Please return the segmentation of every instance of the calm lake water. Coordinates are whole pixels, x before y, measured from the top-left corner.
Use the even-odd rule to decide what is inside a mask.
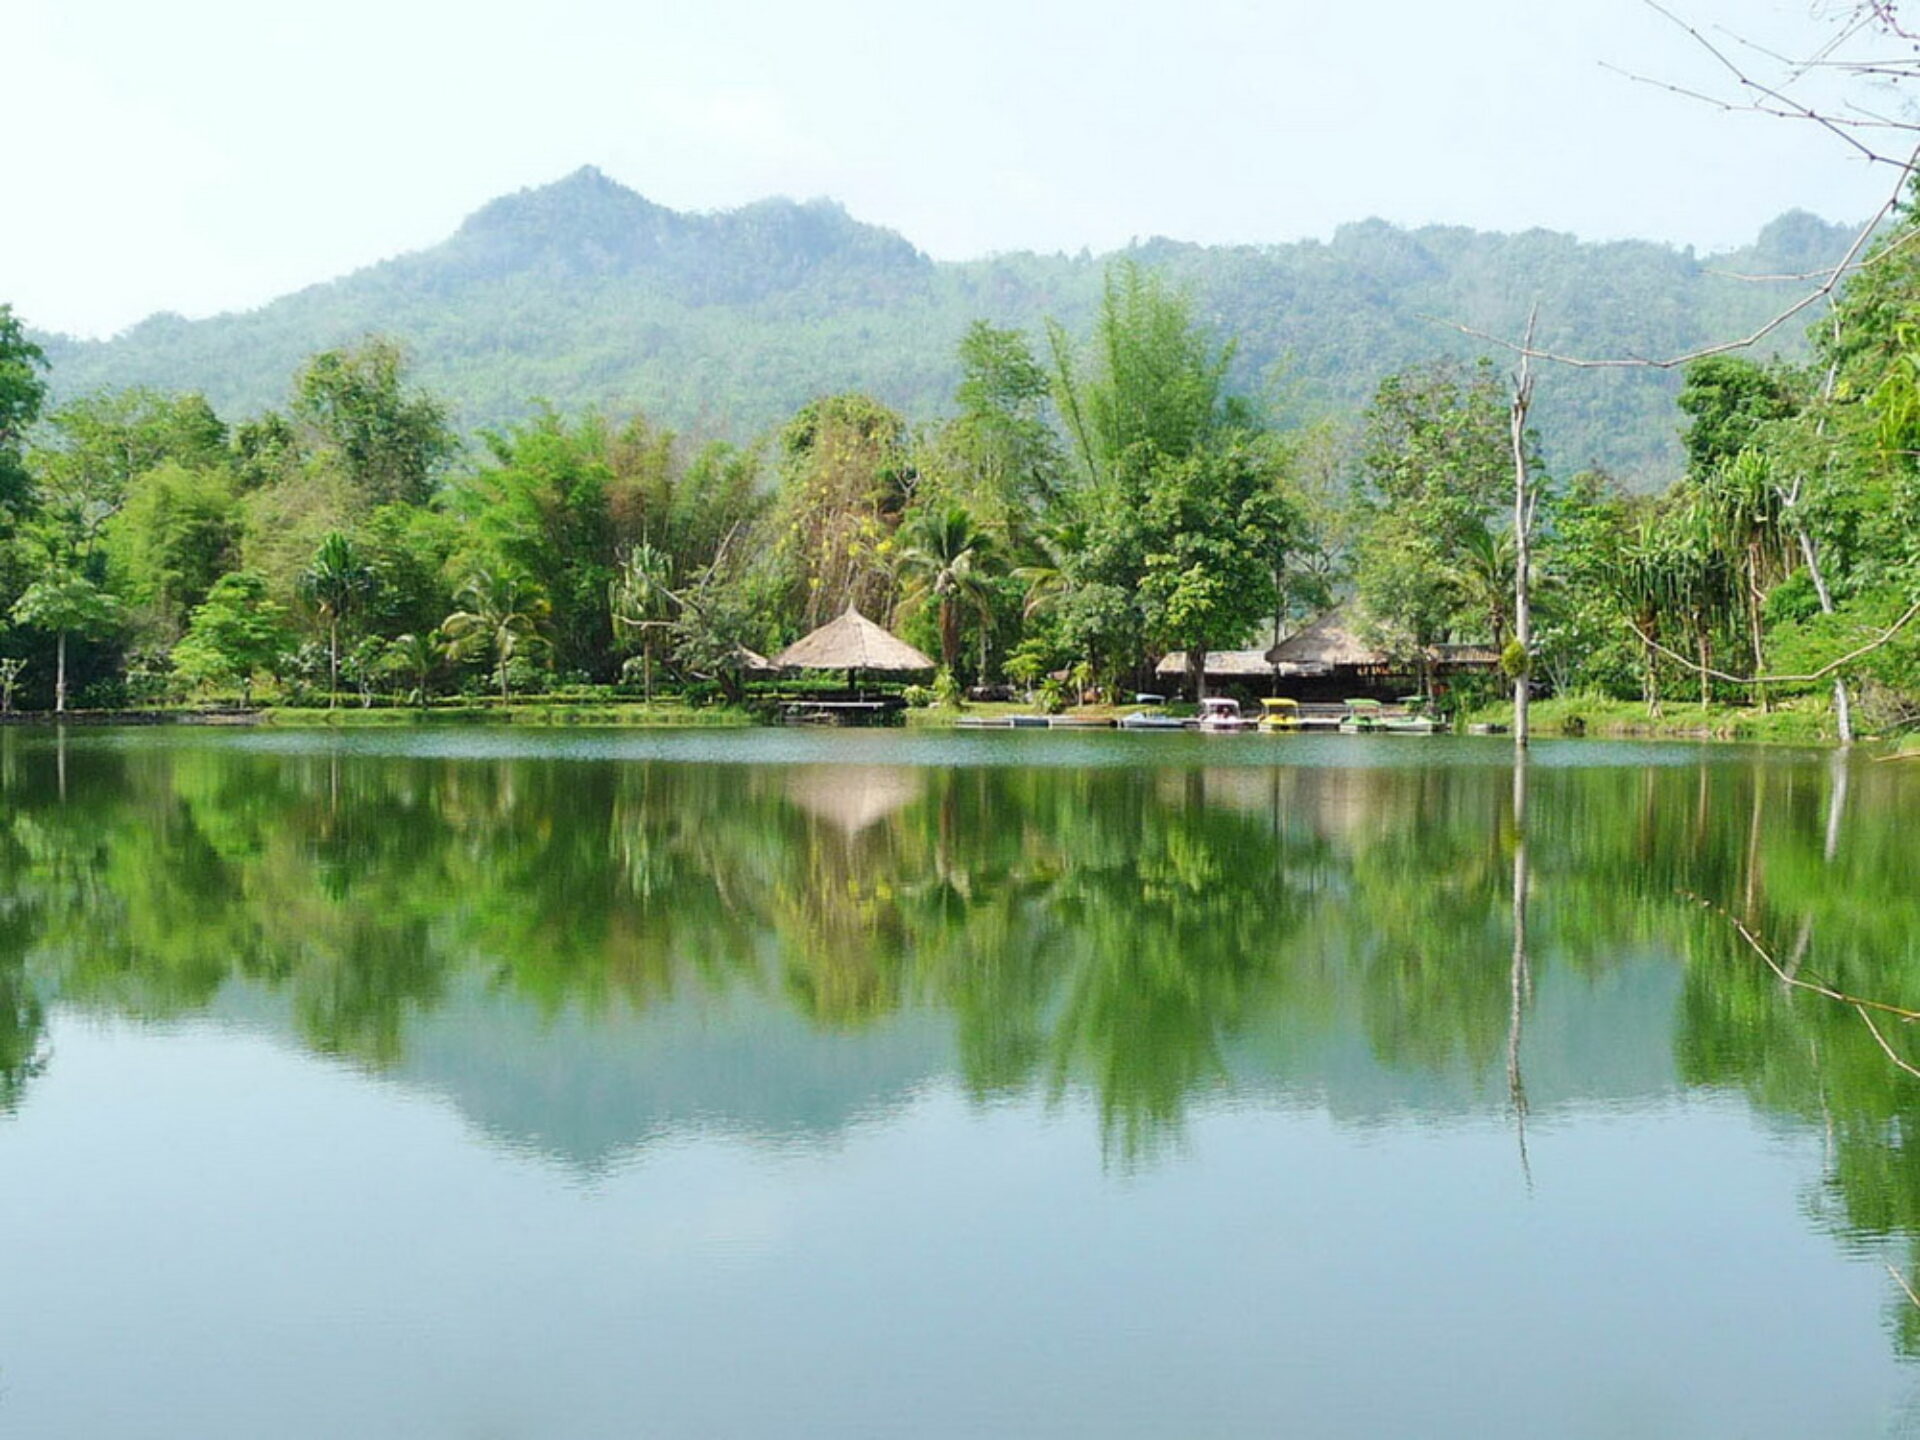
[[[1736,915],[1794,972],[1849,992],[1920,1005],[1920,765],[1732,747],[1541,743],[1518,788],[1507,744],[1453,739],[765,732],[667,735],[443,730],[360,734],[0,731],[0,1434],[28,1437],[1273,1436],[1845,1437],[1920,1434],[1920,1257],[1920,1090],[1851,1007],[1785,989],[1733,929]],[[1888,1044],[1920,1060],[1920,1033],[1882,1019]]]

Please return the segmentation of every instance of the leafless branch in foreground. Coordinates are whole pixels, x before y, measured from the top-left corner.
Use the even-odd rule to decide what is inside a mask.
[[[1865,163],[1894,168],[1897,182],[1834,267],[1799,276],[1753,278],[1819,281],[1747,335],[1671,355],[1582,356],[1537,348],[1442,318],[1437,322],[1505,351],[1574,369],[1675,369],[1707,357],[1748,349],[1832,294],[1846,277],[1906,244],[1904,239],[1880,252],[1867,254],[1872,238],[1895,211],[1910,178],[1920,169],[1920,142],[1887,150],[1871,140],[1877,134],[1920,136],[1920,123],[1874,114],[1852,104],[1831,110],[1793,95],[1790,88],[1811,74],[1848,79],[1920,83],[1920,57],[1849,59],[1840,53],[1847,44],[1870,32],[1908,42],[1917,37],[1899,24],[1893,0],[1858,0],[1851,13],[1812,57],[1793,62],[1736,37],[1736,43],[1782,66],[1788,72],[1779,83],[1768,83],[1749,72],[1724,48],[1657,0],[1642,0],[1647,7],[1685,33],[1727,78],[1737,99],[1606,66],[1632,80],[1729,113],[1749,113],[1810,124],[1833,136]]]
[[[1916,1307],[1920,1307],[1920,1294],[1916,1294],[1914,1287],[1901,1272],[1889,1262],[1886,1267],[1889,1273],[1895,1280],[1907,1297]]]
[[[1681,891],[1681,895],[1727,921],[1784,985],[1818,995],[1853,1008],[1860,1013],[1884,1048],[1886,1043],[1867,1015],[1867,1011],[1876,1011],[1909,1022],[1920,1019],[1920,1012],[1886,1002],[1855,996],[1807,979],[1786,970],[1754,932],[1736,916],[1726,909],[1691,892]],[[1920,1076],[1920,1071],[1899,1061],[1904,1068]]]
[[[1624,621],[1647,646],[1695,673],[1728,683],[1746,686],[1801,684],[1817,682],[1885,645],[1898,636],[1920,613],[1920,600],[1916,600],[1905,613],[1875,639],[1811,672],[1800,675],[1775,675],[1739,676],[1702,665],[1660,643],[1630,617]]]

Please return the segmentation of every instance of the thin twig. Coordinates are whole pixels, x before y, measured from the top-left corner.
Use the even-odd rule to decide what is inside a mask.
[[[1907,1021],[1920,1020],[1920,1012],[1888,1003],[1855,996],[1788,973],[1748,926],[1729,911],[1691,892],[1681,891],[1682,896],[1725,918],[1783,983],[1853,1007],[1863,1013],[1870,1009],[1893,1015]]]
[[[1897,1067],[1915,1077],[1920,1079],[1920,1070],[1899,1056],[1889,1044],[1873,1021],[1867,1010],[1856,1004],[1855,1009],[1882,1050]]]
[[[1920,1296],[1903,1274],[1889,1262],[1886,1266],[1888,1271],[1896,1281],[1907,1297],[1916,1307],[1920,1307]]]
[[[1794,684],[1811,683],[1822,679],[1888,643],[1920,614],[1920,600],[1917,600],[1906,612],[1874,640],[1810,673],[1799,675],[1738,676],[1702,665],[1670,649],[1655,639],[1630,616],[1624,621],[1646,645],[1694,672],[1728,683],[1741,685]]]

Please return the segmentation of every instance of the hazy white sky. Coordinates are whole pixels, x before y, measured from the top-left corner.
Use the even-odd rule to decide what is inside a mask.
[[[681,209],[725,208],[769,194],[827,195],[944,259],[1017,249],[1107,249],[1156,234],[1202,241],[1278,241],[1328,235],[1338,223],[1369,217],[1731,246],[1792,205],[1838,220],[1865,217],[1889,182],[1828,139],[1777,120],[1720,113],[1608,71],[1603,62],[1685,84],[1715,83],[1705,55],[1641,0],[1057,0],[540,0],[340,0],[301,5],[249,0],[0,0],[0,89],[16,136],[0,174],[0,296],[33,326],[107,334],[159,309],[197,315],[243,307],[441,238],[487,198],[593,164],[654,200]],[[1670,0],[1690,19],[1800,54],[1835,0]]]

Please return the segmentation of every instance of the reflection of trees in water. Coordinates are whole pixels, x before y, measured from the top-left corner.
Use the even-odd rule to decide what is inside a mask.
[[[63,796],[46,752],[8,736],[0,776],[0,1083],[15,1094],[43,1055],[44,996],[145,1016],[192,1011],[237,975],[278,988],[314,1047],[384,1064],[406,1053],[409,1017],[432,1010],[463,976],[547,1011],[616,1016],[683,994],[746,987],[838,1029],[924,1005],[952,1017],[965,1087],[975,1096],[1084,1089],[1096,1097],[1111,1153],[1136,1160],[1177,1141],[1189,1106],[1223,1081],[1231,1042],[1284,1017],[1288,1033],[1358,1031],[1385,1065],[1502,1080],[1525,988],[1548,966],[1597,975],[1638,949],[1680,954],[1687,970],[1675,1044],[1686,1079],[1744,1089],[1760,1107],[1833,1129],[1835,1162],[1822,1213],[1851,1234],[1920,1234],[1920,1182],[1902,1137],[1917,1132],[1911,1090],[1855,1020],[1791,998],[1681,893],[1713,897],[1850,992],[1920,998],[1920,919],[1895,767],[1806,764],[1711,751],[1693,765],[1531,768],[1523,826],[1508,766],[1230,767],[1152,771],[720,766],[277,756],[208,744],[72,751]]]

